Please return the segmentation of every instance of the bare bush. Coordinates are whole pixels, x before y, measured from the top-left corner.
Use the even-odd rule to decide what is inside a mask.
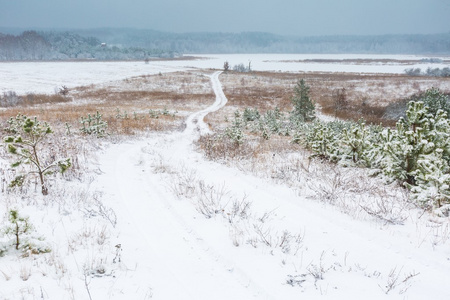
[[[234,200],[230,209],[227,209],[226,214],[228,220],[230,224],[234,222],[235,219],[247,219],[249,218],[251,213],[250,212],[251,202],[250,202],[246,200],[247,196],[244,196],[242,200]]]
[[[223,201],[224,197],[229,193],[225,188],[225,186],[219,187],[221,188],[216,188],[212,185],[206,185],[203,181],[199,181],[198,184],[199,189],[199,193],[196,200],[196,207],[197,211],[204,215],[207,218],[211,218],[216,215],[224,213],[224,209],[226,205]]]
[[[337,199],[344,196],[346,192],[346,188],[349,179],[342,173],[339,167],[333,166],[332,164],[324,163],[328,166],[326,168],[316,169],[315,174],[316,180],[312,180],[308,182],[310,189],[316,192],[319,200],[333,204],[337,202]],[[317,162],[319,164],[321,163]]]
[[[408,217],[406,214],[407,210],[408,202],[406,201],[398,201],[393,199],[389,199],[382,196],[378,197],[380,198],[375,198],[375,201],[371,201],[371,203],[361,204],[360,206],[365,212],[374,217],[386,223],[394,225],[403,225]]]
[[[391,270],[388,276],[386,284],[383,286],[379,285],[385,294],[389,294],[392,291],[398,287],[402,286],[402,287],[399,292],[399,294],[403,294],[409,289],[411,282],[412,279],[420,274],[420,273],[413,272],[408,274],[402,279],[401,278],[401,273],[403,268],[400,268],[398,271],[396,266],[395,268],[391,269]]]
[[[105,219],[106,220],[114,227],[116,226],[117,222],[117,216],[113,209],[111,208],[106,207],[102,201],[100,200],[101,196],[102,195],[98,193],[94,193],[92,196],[93,200],[88,204],[81,209],[84,213],[85,217],[94,217],[98,216]]]
[[[196,143],[204,152],[207,158],[214,161],[221,160],[226,160],[230,158],[235,158],[235,159],[248,157],[252,155],[256,150],[254,146],[248,141],[244,140],[239,144],[226,136],[228,135],[221,133],[215,133],[201,136]]]
[[[170,188],[174,194],[178,197],[192,198],[195,194],[198,188],[196,171],[192,170],[188,170],[184,168],[181,168],[180,171],[175,174],[176,177],[171,182]]]

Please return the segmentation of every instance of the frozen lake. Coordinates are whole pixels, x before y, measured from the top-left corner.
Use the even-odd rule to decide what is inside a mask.
[[[362,55],[350,54],[346,55],[302,54],[221,54],[217,55],[192,55],[200,59],[194,60],[152,61],[147,65],[143,61],[117,62],[102,62],[96,61],[86,62],[0,62],[0,93],[14,91],[19,94],[32,93],[52,93],[64,84],[70,88],[77,86],[93,84],[136,76],[181,71],[195,69],[222,69],[224,62],[228,61],[231,67],[241,63],[247,66],[250,62],[253,70],[260,71],[299,72],[340,72],[363,73],[379,73],[402,74],[406,68],[420,68],[425,71],[428,67],[435,68],[450,67],[449,63],[434,64],[421,62],[422,57],[409,55]],[[442,59],[450,59],[450,56]]]

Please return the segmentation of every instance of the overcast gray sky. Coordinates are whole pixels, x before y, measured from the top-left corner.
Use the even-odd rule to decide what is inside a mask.
[[[89,0],[0,0],[0,27],[41,28],[86,28],[109,27],[125,27],[151,29],[172,32],[191,32],[195,31],[224,32],[261,31],[287,35],[307,36],[314,35],[339,35],[435,33],[450,32],[450,0],[224,0],[220,1],[210,0]]]

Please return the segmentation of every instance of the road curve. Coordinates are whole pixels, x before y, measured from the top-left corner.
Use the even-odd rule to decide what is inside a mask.
[[[207,125],[204,121],[204,117],[209,113],[216,111],[225,106],[227,102],[227,99],[223,92],[221,84],[219,80],[219,76],[223,71],[217,71],[210,76],[213,90],[216,96],[215,102],[210,106],[203,110],[194,113],[189,116],[186,121],[186,128],[184,132],[185,135],[191,135],[197,132],[201,135],[203,134],[210,133],[210,130]]]

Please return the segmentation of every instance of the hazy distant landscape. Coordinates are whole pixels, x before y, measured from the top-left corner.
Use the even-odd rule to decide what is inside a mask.
[[[55,60],[140,60],[154,58],[179,57],[186,54],[249,53],[302,53],[331,54],[353,53],[360,54],[400,54],[443,55],[450,54],[450,33],[442,34],[412,35],[343,36],[322,36],[302,37],[284,36],[261,32],[225,33],[173,33],[150,30],[126,29],[114,29],[110,28],[63,31],[37,31],[29,30],[21,33],[19,29],[0,28],[0,61]]]

